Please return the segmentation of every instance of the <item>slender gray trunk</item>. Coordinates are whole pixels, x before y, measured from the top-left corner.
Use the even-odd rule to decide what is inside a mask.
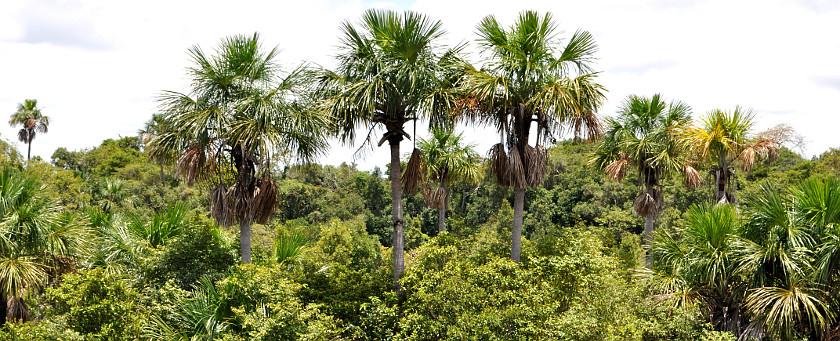
[[[403,211],[401,199],[401,169],[399,149],[399,141],[390,142],[391,155],[390,172],[392,201],[393,237],[394,278],[394,286],[396,294],[400,294],[401,290],[399,282],[400,277],[404,269],[404,248],[403,225]]]
[[[440,185],[444,192],[444,197],[439,207],[439,232],[446,231],[445,223],[445,219],[447,211],[449,196],[448,187],[447,189],[443,180],[442,179]]]
[[[242,219],[240,222],[240,234],[241,256],[243,264],[247,264],[251,262],[251,249],[250,245],[251,243],[251,229],[250,222],[246,219]]]
[[[163,161],[161,161],[160,164],[160,172],[162,184],[163,187],[166,187],[165,178],[164,168]]]
[[[27,139],[30,141],[26,144],[28,144],[27,161],[29,161],[31,157],[31,137],[28,132],[27,135]]]
[[[446,231],[445,222],[445,218],[447,210],[446,211],[446,206],[445,204],[441,204],[439,208],[439,232],[443,232]]]
[[[525,189],[515,189],[514,208],[513,226],[512,237],[512,242],[511,259],[517,263],[520,263],[521,243],[521,238],[523,222],[524,201],[525,193]]]
[[[649,215],[645,217],[645,231],[643,237],[643,243],[646,247],[646,255],[645,260],[647,268],[652,266],[652,257],[650,247],[652,244],[652,234],[654,230],[654,215]]]

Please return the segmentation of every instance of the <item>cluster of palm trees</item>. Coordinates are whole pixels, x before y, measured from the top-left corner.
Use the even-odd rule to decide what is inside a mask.
[[[36,294],[56,281],[61,274],[74,271],[80,263],[92,268],[101,267],[108,273],[125,273],[137,270],[139,256],[147,250],[157,248],[183,232],[188,223],[186,216],[188,210],[185,204],[168,205],[167,209],[156,213],[148,220],[135,216],[121,217],[117,214],[91,206],[81,213],[62,210],[59,204],[43,192],[41,186],[35,180],[13,167],[2,167],[0,171],[0,300],[0,325],[9,320],[27,320],[32,316],[24,298],[28,294]]]
[[[739,209],[732,205],[697,205],[687,212],[687,227],[673,231],[665,231],[655,236],[651,250],[655,262],[648,273],[655,291],[678,305],[698,304],[704,308],[716,329],[730,331],[743,338],[788,340],[801,339],[834,339],[838,331],[829,329],[837,317],[838,306],[836,301],[840,280],[840,185],[836,179],[811,179],[784,192],[766,183],[757,196],[748,198],[746,207]]]
[[[646,220],[644,238],[649,243],[654,229],[654,219],[662,209],[661,180],[675,173],[682,173],[685,185],[690,188],[699,187],[704,180],[694,166],[709,166],[705,181],[709,184],[712,202],[724,204],[728,203],[737,204],[735,179],[736,163],[745,171],[750,171],[757,159],[762,158],[773,160],[777,155],[777,151],[785,141],[779,137],[751,135],[755,114],[738,106],[733,111],[713,110],[702,116],[700,126],[691,122],[691,107],[679,101],[666,102],[659,93],[649,98],[631,95],[622,103],[616,118],[606,118],[607,127],[605,135],[598,146],[592,161],[595,166],[601,169],[612,179],[621,180],[626,174],[628,168],[635,168],[639,181],[640,195],[634,200],[634,210]]]
[[[367,10],[357,25],[345,21],[341,26],[342,38],[335,71],[302,66],[281,77],[273,60],[278,50],[262,51],[258,35],[228,37],[218,47],[215,55],[207,56],[198,46],[189,49],[194,65],[188,70],[192,79],[189,93],[165,92],[160,98],[162,117],[149,128],[168,127],[161,130],[149,130],[148,153],[158,161],[177,155],[179,173],[189,181],[204,180],[215,184],[211,196],[211,213],[218,222],[227,226],[239,221],[243,262],[250,262],[250,223],[267,220],[276,203],[275,190],[270,171],[272,157],[293,155],[306,162],[323,153],[331,136],[349,145],[358,141],[357,130],[367,131],[359,152],[388,142],[391,151],[390,170],[393,224],[394,282],[397,292],[404,267],[401,141],[413,138],[405,129],[406,123],[424,120],[433,128],[447,130],[422,143],[408,164],[405,185],[413,190],[423,178],[427,201],[441,210],[441,230],[448,200],[447,186],[455,174],[477,179],[476,157],[462,147],[446,149],[461,142],[451,131],[457,121],[467,121],[493,125],[500,134],[500,143],[491,149],[491,170],[500,184],[515,189],[512,259],[519,262],[525,189],[541,185],[546,166],[545,143],[554,141],[564,130],[595,139],[601,131],[596,112],[604,99],[604,90],[591,66],[597,48],[590,33],[578,30],[567,41],[562,40],[552,15],[523,11],[512,26],[505,28],[492,16],[485,17],[477,27],[479,48],[486,57],[479,69],[462,58],[463,46],[448,48],[441,45],[442,23],[419,13]],[[452,162],[455,155],[466,160]]]

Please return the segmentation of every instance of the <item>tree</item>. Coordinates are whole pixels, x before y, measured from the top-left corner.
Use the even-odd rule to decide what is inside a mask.
[[[423,183],[423,195],[426,202],[430,207],[437,208],[439,213],[439,232],[445,231],[445,219],[450,200],[449,186],[460,180],[475,184],[480,181],[480,170],[481,166],[478,155],[473,150],[474,144],[463,146],[461,140],[463,135],[440,129],[432,129],[432,136],[428,139],[420,139],[418,144],[419,156],[416,160],[416,166],[412,165],[410,160],[403,181],[408,192],[418,189],[418,184]],[[409,173],[413,169],[417,169],[420,172]]]
[[[17,110],[10,118],[9,125],[13,127],[21,124],[22,128],[18,133],[18,140],[28,145],[27,157],[27,161],[31,158],[31,144],[38,133],[47,133],[49,124],[49,117],[42,114],[41,109],[37,107],[37,99],[26,99],[23,103],[19,103]]]
[[[437,41],[443,35],[442,24],[423,15],[408,11],[401,14],[392,11],[371,9],[364,13],[359,28],[348,22],[342,24],[343,37],[338,58],[338,69],[334,71],[324,71],[321,77],[321,91],[324,99],[322,106],[332,119],[342,143],[353,143],[356,138],[355,129],[363,127],[369,131],[360,152],[367,146],[372,147],[375,133],[384,127],[385,132],[378,142],[380,146],[387,141],[390,146],[390,174],[392,201],[394,272],[394,289],[399,292],[399,278],[404,269],[403,213],[402,200],[400,152],[400,142],[409,136],[404,130],[404,123],[422,118],[429,119],[432,125],[441,125],[445,120],[445,114],[455,106],[454,89],[447,83],[450,67],[458,59],[456,50],[443,51]]]
[[[679,170],[684,173],[686,186],[694,188],[699,185],[701,178],[692,166],[691,161],[679,146],[674,131],[688,124],[691,118],[690,107],[678,101],[667,104],[658,93],[649,98],[631,95],[623,103],[616,118],[607,118],[606,123],[607,127],[604,138],[599,145],[592,162],[612,179],[621,180],[626,173],[628,167],[635,167],[639,177],[640,192],[634,203],[634,209],[638,214],[646,219],[644,237],[645,243],[649,243],[654,229],[654,220],[663,207],[660,180]]]
[[[144,124],[144,128],[138,131],[139,134],[145,146],[148,146],[152,139],[170,129],[172,122],[168,122],[163,114],[153,114],[152,118]],[[157,153],[155,161],[159,163],[160,168],[161,182],[163,187],[166,187],[164,168],[164,163],[169,162],[177,156],[171,154],[167,155],[163,153]]]
[[[0,172],[0,294],[3,304],[0,308],[0,323],[4,323],[7,319],[18,320],[25,320],[29,319],[28,308],[22,297],[27,291],[41,288],[53,277],[69,266],[85,242],[88,232],[86,224],[77,216],[70,213],[59,213],[58,204],[40,194],[40,186],[33,180],[5,167]]]
[[[683,145],[697,154],[699,158],[713,164],[707,175],[709,181],[715,188],[711,190],[714,202],[737,204],[736,193],[737,186],[733,185],[735,176],[734,161],[740,161],[742,170],[750,172],[757,156],[761,158],[775,159],[779,145],[776,141],[760,138],[753,139],[749,134],[754,124],[754,112],[737,106],[734,111],[728,112],[717,109],[711,111],[703,116],[701,126],[692,125],[684,128],[678,129],[677,133]]]
[[[198,180],[206,180],[216,185],[210,196],[211,215],[219,223],[227,226],[239,222],[241,253],[244,264],[251,261],[250,238],[252,222],[264,223],[271,217],[276,205],[276,185],[270,174],[272,155],[295,151],[299,159],[306,162],[321,154],[326,147],[327,120],[312,110],[310,91],[305,68],[299,67],[279,79],[280,71],[273,61],[279,51],[275,48],[265,53],[261,47],[259,34],[249,36],[235,36],[224,39],[213,56],[207,56],[200,47],[194,46],[189,50],[194,66],[188,69],[193,82],[189,94],[165,91],[159,100],[164,119],[173,126],[149,142],[150,157],[158,159],[172,153],[179,153],[178,171],[191,184]]]
[[[543,143],[553,141],[563,128],[568,128],[577,137],[584,133],[591,139],[600,134],[600,124],[595,112],[604,100],[603,87],[595,82],[597,74],[593,72],[591,66],[597,47],[590,33],[578,29],[565,44],[557,36],[557,26],[550,12],[541,17],[537,12],[527,11],[520,14],[516,22],[508,29],[503,28],[493,16],[487,16],[478,24],[479,45],[487,58],[481,70],[471,68],[466,72],[465,89],[468,105],[466,112],[468,119],[494,125],[500,135],[500,142],[490,150],[490,168],[500,185],[513,187],[515,191],[514,204],[513,238],[511,258],[518,263],[520,256],[525,188],[540,186],[545,175],[546,155]],[[534,122],[536,126],[535,148],[529,145]]]

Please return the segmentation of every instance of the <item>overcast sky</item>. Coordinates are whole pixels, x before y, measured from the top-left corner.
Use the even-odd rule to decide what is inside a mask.
[[[629,93],[648,96],[658,92],[668,99],[678,99],[692,106],[695,117],[714,108],[731,109],[740,104],[758,113],[758,130],[782,123],[789,123],[808,140],[806,155],[810,157],[840,144],[840,0],[785,1],[781,0],[661,1],[495,1],[424,0],[387,2],[320,0],[290,1],[183,1],[161,0],[127,1],[99,0],[50,1],[1,0],[0,9],[0,137],[13,141],[17,130],[5,123],[21,101],[33,97],[51,121],[49,133],[36,137],[31,152],[48,160],[58,146],[78,150],[99,145],[103,139],[135,135],[155,111],[154,97],[162,90],[186,91],[187,48],[197,44],[210,52],[225,35],[261,33],[265,47],[278,46],[282,51],[278,61],[289,69],[304,61],[332,67],[342,19],[357,22],[362,12],[370,7],[420,11],[443,21],[447,44],[475,41],[474,27],[483,16],[493,14],[507,26],[521,10],[552,11],[566,37],[579,28],[592,32],[599,47],[596,69],[601,71],[600,81],[608,90],[608,101],[599,114],[614,115],[618,105]],[[479,144],[478,151],[483,154],[499,137],[464,127],[467,139]],[[353,148],[336,146],[320,163],[337,164],[350,161]],[[363,170],[388,163],[387,148],[382,148],[358,163]],[[26,146],[16,143],[23,155]]]

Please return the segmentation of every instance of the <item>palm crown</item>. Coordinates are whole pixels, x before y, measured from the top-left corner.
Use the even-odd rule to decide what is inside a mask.
[[[18,107],[15,113],[11,115],[9,122],[10,126],[22,126],[18,133],[18,140],[28,145],[27,161],[31,156],[31,144],[38,133],[47,133],[50,122],[49,117],[42,114],[41,110],[37,106],[37,99],[27,99],[22,103],[18,104]]]
[[[503,28],[493,16],[487,16],[478,24],[479,45],[488,62],[479,70],[471,67],[466,70],[462,86],[466,100],[462,110],[466,118],[495,126],[503,141],[493,147],[490,152],[490,167],[500,185],[515,187],[512,259],[519,261],[519,248],[524,202],[524,188],[541,186],[545,174],[546,164],[546,153],[542,143],[553,139],[566,127],[577,136],[584,133],[591,138],[600,134],[600,124],[595,112],[604,99],[603,87],[595,82],[596,75],[590,66],[597,48],[591,35],[585,31],[577,30],[565,44],[557,36],[557,28],[551,14],[540,15],[530,10],[520,14],[515,23],[508,29]],[[529,145],[532,123],[536,123],[536,148]]]
[[[705,160],[713,164],[708,175],[717,186],[713,192],[714,198],[716,202],[737,203],[735,192],[736,186],[731,185],[734,179],[735,171],[732,167],[733,162],[740,161],[742,170],[750,171],[757,157],[773,159],[777,156],[776,151],[780,147],[778,142],[761,138],[753,138],[750,132],[754,124],[755,115],[751,110],[738,107],[733,111],[729,112],[717,109],[711,111],[704,115],[700,126],[687,126],[676,131],[683,146],[695,152],[700,159]]]
[[[636,167],[642,191],[636,201],[635,210],[642,216],[655,216],[661,207],[662,199],[659,187],[661,179],[676,171],[684,172],[686,184],[690,187],[696,187],[701,179],[692,165],[688,154],[683,152],[674,134],[676,130],[690,123],[690,107],[679,101],[668,103],[658,94],[649,98],[631,95],[623,103],[616,118],[607,118],[606,123],[607,129],[592,161],[599,168],[605,171],[610,178],[620,181],[626,173],[628,167]]]
[[[173,153],[180,154],[178,170],[190,183],[202,178],[212,179],[217,185],[211,196],[211,214],[220,223],[227,225],[239,221],[243,230],[243,260],[248,261],[250,257],[246,239],[251,221],[265,222],[273,211],[276,201],[274,181],[270,177],[271,158],[273,154],[293,152],[303,161],[310,161],[326,148],[326,119],[310,109],[312,96],[305,68],[298,68],[278,80],[280,71],[274,60],[277,54],[276,48],[263,53],[258,34],[251,36],[236,36],[225,39],[219,46],[214,56],[208,56],[197,46],[188,50],[195,66],[188,69],[191,79],[191,93],[164,92],[160,99],[164,120],[171,123],[170,128],[162,132],[149,143],[149,154],[158,161]]]

